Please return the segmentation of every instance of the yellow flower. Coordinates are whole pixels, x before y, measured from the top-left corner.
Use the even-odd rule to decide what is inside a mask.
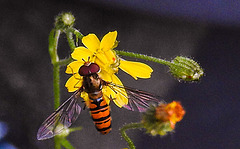
[[[101,70],[99,73],[100,78],[105,81],[113,83],[118,85],[122,85],[122,83],[115,74],[118,72],[118,68],[120,68],[124,71],[129,74],[136,79],[139,78],[150,78],[151,74],[153,70],[148,65],[138,62],[133,62],[124,60],[118,57],[113,50],[117,45],[118,42],[116,41],[117,35],[117,31],[107,33],[102,39],[100,43],[100,41],[95,34],[90,34],[82,38],[82,43],[85,45],[75,48],[72,54],[71,53],[72,58],[76,60],[71,63],[67,66],[66,73],[74,75],[66,82],[66,86],[69,92],[74,92],[82,86],[82,77],[78,73],[80,66],[84,65],[84,61],[94,62],[99,66]],[[125,89],[119,89],[121,93],[117,93],[113,91],[110,87],[104,85],[103,90],[103,95],[109,104],[111,99],[116,99],[112,101],[114,101],[117,106],[121,107],[128,103],[127,95]],[[84,99],[87,100],[86,94]]]

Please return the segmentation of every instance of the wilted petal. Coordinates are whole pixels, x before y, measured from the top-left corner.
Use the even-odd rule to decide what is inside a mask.
[[[78,73],[79,69],[83,64],[84,66],[84,62],[82,61],[74,61],[70,63],[67,67],[66,71],[64,71],[68,74],[74,74]]]
[[[95,34],[87,34],[89,35],[85,36],[82,38],[82,42],[90,51],[94,52],[98,51],[96,50],[99,49],[100,45],[100,41],[99,40]]]
[[[82,85],[82,78],[79,74],[75,74],[69,78],[65,85],[66,88],[67,86],[68,92],[73,92],[80,88]]]
[[[166,107],[165,109],[169,116],[169,119],[171,124],[175,124],[177,122],[181,121],[184,115],[185,115],[185,111],[182,106],[180,102],[172,101],[174,102],[169,103]]]
[[[153,71],[151,67],[143,63],[139,62],[134,62],[123,60],[121,58],[120,62],[120,66],[119,67],[124,71],[130,75],[137,80],[137,78],[150,78]]]
[[[79,47],[75,48],[72,54],[71,53],[72,58],[77,60],[79,61],[83,61],[83,59],[86,61],[90,60],[89,59],[91,60],[93,56],[94,53],[93,52],[89,50],[84,47],[80,46],[82,47]]]
[[[117,35],[117,31],[112,31],[114,32],[109,32],[109,33],[105,35],[101,41],[100,46],[100,50],[105,51],[112,49],[115,43]]]

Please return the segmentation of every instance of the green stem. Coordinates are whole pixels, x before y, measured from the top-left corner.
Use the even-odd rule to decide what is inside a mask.
[[[51,59],[52,60],[54,56],[55,52],[55,46],[54,48],[55,44],[55,29],[52,29],[49,35],[48,41],[49,43],[49,45],[48,49],[49,47],[49,52]]]
[[[73,33],[76,37],[76,45],[78,43],[78,39],[82,40],[81,39],[85,36],[76,29],[71,27],[66,30],[66,34],[69,46],[71,49],[72,52],[76,47],[75,42],[73,38]]]
[[[67,32],[69,32],[73,33],[76,37],[76,38],[81,40],[84,36],[81,32],[78,32],[80,31],[72,27],[70,28],[68,28]]]
[[[59,58],[57,52],[58,41],[60,36],[61,32],[62,31],[53,29],[50,33],[49,38],[49,53],[51,57],[52,62],[53,66],[58,60],[59,62]]]
[[[56,30],[54,29],[50,32],[49,37],[49,52],[53,66],[53,83],[54,101],[54,109],[57,109],[60,105],[60,71],[60,67],[57,63],[59,60],[58,54],[57,52],[58,42],[61,32],[60,30]],[[55,145],[55,149],[61,149],[61,142],[59,138],[58,137],[54,137]]]
[[[54,99],[54,109],[56,110],[60,105],[60,66],[58,64],[54,64],[53,67],[53,83]]]
[[[137,58],[145,60],[154,62],[169,66],[172,64],[170,61],[162,60],[164,59],[157,58],[150,56],[145,55],[131,52],[123,51],[115,50],[118,55],[126,56],[130,57]]]
[[[125,131],[129,129],[133,129],[142,128],[143,126],[143,124],[141,123],[130,123],[132,124],[128,124],[124,126],[120,129],[122,137],[125,139],[128,144],[128,145],[130,149],[135,149],[135,146],[131,139],[129,138]]]
[[[55,136],[54,139],[55,145],[54,143],[54,148],[57,149],[61,149],[61,138],[60,138],[57,136]]]
[[[76,47],[75,44],[73,37],[73,34],[71,30],[72,29],[68,29],[66,33],[67,38],[69,46],[72,52]]]
[[[81,39],[85,36],[77,30],[78,29],[72,28],[73,33],[76,35],[77,39],[83,40]]]
[[[55,63],[60,66],[65,66],[69,64],[69,63],[73,61],[74,60],[70,57],[67,59],[59,60],[59,61]]]
[[[53,66],[53,83],[54,99],[54,109],[57,109],[60,105],[60,73],[60,66],[56,63],[59,62],[59,59],[57,51],[58,44],[58,40],[60,36],[61,32],[60,30],[55,30],[54,29],[50,32],[49,39],[49,51],[51,58]],[[54,30],[55,31],[55,35],[54,32]]]
[[[62,146],[66,148],[67,149],[75,149],[67,139],[63,138],[62,140],[61,138],[61,142]]]

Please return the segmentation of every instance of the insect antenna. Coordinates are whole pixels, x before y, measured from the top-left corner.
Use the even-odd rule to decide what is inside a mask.
[[[82,57],[82,61],[86,63],[85,59],[83,58]]]
[[[82,60],[84,63],[90,62],[90,56],[88,56],[88,60],[86,61],[83,57]]]

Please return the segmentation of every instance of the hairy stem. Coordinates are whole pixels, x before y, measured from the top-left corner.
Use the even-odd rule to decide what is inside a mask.
[[[73,61],[73,60],[70,56],[69,58],[61,60],[60,60],[57,62],[55,63],[60,66],[65,66],[69,64],[69,63]]]
[[[130,149],[135,149],[135,146],[131,139],[130,139],[126,133],[126,130],[130,129],[134,129],[141,128],[143,127],[142,123],[130,123],[132,124],[128,124],[124,126],[120,129],[122,137],[125,139],[128,144],[128,145]]]
[[[78,32],[80,31],[72,27],[68,29],[67,32],[71,32],[72,33],[76,36],[76,40],[79,39],[81,40],[84,36],[81,32]]]
[[[130,57],[137,58],[145,60],[154,62],[169,66],[172,64],[170,63],[172,62],[168,61],[158,58],[154,57],[141,54],[131,52],[123,51],[115,50],[118,55],[126,56]]]
[[[74,39],[73,38],[73,32],[72,34],[71,30],[67,30],[66,34],[69,46],[72,52],[75,48],[76,48]]]
[[[58,40],[60,36],[61,32],[60,30],[56,30],[54,29],[50,32],[49,37],[49,52],[53,66],[53,83],[54,101],[54,109],[57,109],[60,105],[60,67],[57,63],[59,60],[58,53],[57,55]],[[61,143],[59,138],[58,137],[54,137],[55,147],[55,149],[61,149]]]
[[[50,33],[49,38],[49,52],[52,62],[52,64],[55,64],[58,60],[59,62],[59,58],[57,52],[58,41],[60,36],[61,32],[62,31],[53,29]]]
[[[54,99],[54,109],[56,110],[60,105],[60,66],[56,64],[54,64],[53,67],[53,83]]]

